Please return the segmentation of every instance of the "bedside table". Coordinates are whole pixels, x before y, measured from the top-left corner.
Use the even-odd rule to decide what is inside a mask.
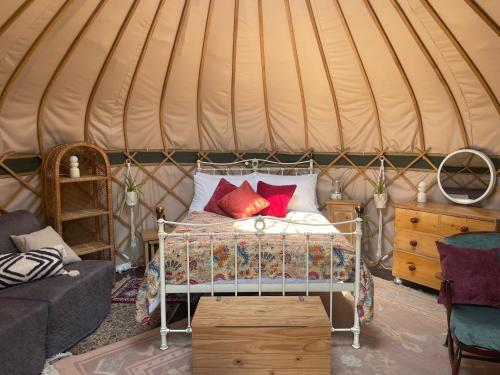
[[[140,232],[144,245],[144,251],[145,267],[149,264],[151,257],[154,256],[155,250],[156,245],[158,245],[158,232],[155,230],[144,230]]]
[[[147,266],[152,258],[153,258],[158,246],[158,230],[142,230],[140,234],[144,244],[144,252],[145,266]],[[165,226],[165,232],[169,233],[173,231],[173,227]]]
[[[327,218],[331,223],[352,220],[356,219],[357,216],[355,208],[362,205],[362,202],[357,200],[327,200],[325,203],[326,206]],[[346,224],[336,225],[337,229],[342,232],[353,232],[355,229],[355,222],[350,224]],[[345,235],[346,239],[352,244],[354,244],[354,235]]]

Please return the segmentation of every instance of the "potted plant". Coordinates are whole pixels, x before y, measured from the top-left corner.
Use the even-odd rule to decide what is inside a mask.
[[[120,205],[119,213],[121,214],[125,206],[126,205],[130,207],[136,206],[140,200],[139,196],[141,193],[140,188],[142,184],[137,184],[131,174],[127,174],[125,178],[125,193]]]
[[[387,201],[387,191],[385,181],[385,179],[381,178],[379,178],[375,184],[374,193],[373,193],[375,205],[377,209],[382,209],[386,207]]]

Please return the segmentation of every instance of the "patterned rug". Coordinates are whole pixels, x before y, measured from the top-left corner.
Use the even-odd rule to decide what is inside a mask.
[[[135,304],[139,288],[143,281],[143,277],[134,277],[130,278],[125,278],[121,283],[116,285],[112,293],[112,303]],[[186,302],[186,294],[167,294],[167,303],[182,303]],[[191,298],[192,303],[198,301],[198,295],[193,294]]]
[[[332,373],[342,375],[370,375],[381,374],[388,375],[447,374],[451,373],[447,355],[447,350],[443,345],[446,329],[446,319],[443,307],[436,303],[436,296],[402,286],[396,286],[392,282],[375,278],[375,312],[374,321],[368,326],[362,328],[362,348],[357,350],[351,347],[352,335],[345,333],[335,333],[332,337]],[[170,336],[169,349],[165,352],[159,351],[159,332],[156,328],[139,335],[88,352],[63,359],[56,363],[54,375],[119,375],[123,374],[178,375],[191,373],[191,359],[190,336],[175,334]],[[352,322],[351,297],[347,295],[338,294],[334,301],[334,323],[338,326],[349,326]],[[460,375],[491,375],[500,373],[500,365],[463,359]],[[184,322],[177,322],[172,328],[183,327]]]
[[[125,280],[120,287],[113,291],[112,296],[112,303],[118,303],[135,304],[136,299],[139,288],[142,282],[142,278],[130,278],[132,279]]]

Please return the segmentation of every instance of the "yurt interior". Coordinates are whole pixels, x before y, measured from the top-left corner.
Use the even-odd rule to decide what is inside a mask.
[[[500,375],[500,0],[0,0],[0,375],[286,375],[290,374],[387,375]]]

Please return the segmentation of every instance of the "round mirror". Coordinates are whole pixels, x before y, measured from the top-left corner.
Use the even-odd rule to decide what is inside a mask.
[[[441,191],[448,199],[456,203],[463,204],[471,204],[476,203],[486,198],[493,190],[496,184],[496,173],[493,163],[488,156],[479,151],[471,149],[463,149],[451,153],[443,160],[438,169],[438,183]]]

